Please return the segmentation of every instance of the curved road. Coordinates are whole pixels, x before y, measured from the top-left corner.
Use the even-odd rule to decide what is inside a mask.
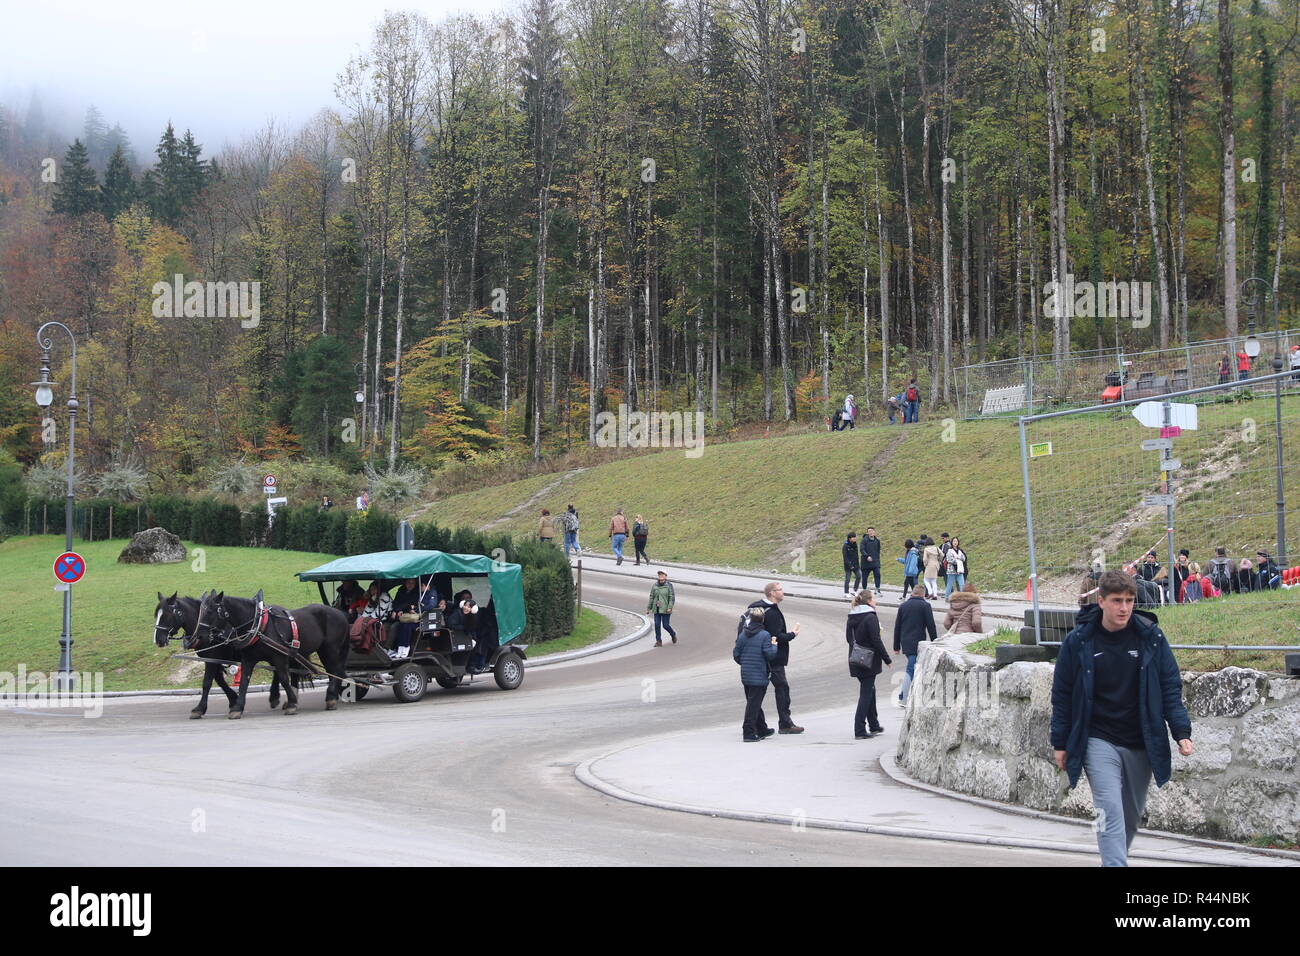
[[[716,725],[739,746],[742,698],[730,650],[745,594],[678,583],[674,620],[682,642],[656,649],[650,637],[608,654],[530,670],[521,689],[501,693],[490,678],[452,692],[433,687],[419,704],[399,705],[386,690],[332,713],[323,712],[323,691],[309,692],[295,718],[267,709],[265,695],[253,696],[243,721],[229,722],[219,693],[202,721],[188,720],[191,698],[110,699],[98,720],[71,712],[0,709],[0,817],[6,821],[0,864],[397,864],[688,865],[1096,865],[1089,856],[748,823],[648,808],[608,798],[580,784],[573,774],[578,763],[646,737]],[[794,713],[849,704],[857,694],[843,664],[843,606],[789,597],[782,605],[788,621],[803,623],[790,664]],[[584,599],[643,611],[647,584],[610,574],[590,573],[584,582]],[[872,767],[864,777],[864,800],[872,787],[899,787],[873,765],[885,742],[864,741],[859,754]],[[777,736],[764,747],[800,747],[802,738]],[[901,713],[886,705],[880,717],[888,727]],[[882,625],[892,626],[892,611],[882,611]],[[149,636],[145,612],[140,640]],[[883,700],[889,672],[879,680]]]

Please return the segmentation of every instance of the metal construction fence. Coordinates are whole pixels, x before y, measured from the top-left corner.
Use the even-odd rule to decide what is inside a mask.
[[[964,419],[1013,414],[1033,414],[1063,407],[1092,405],[1102,401],[1106,389],[1122,385],[1124,398],[1145,398],[1220,384],[1220,361],[1225,353],[1229,354],[1231,380],[1238,376],[1236,355],[1247,338],[1240,336],[1234,339],[1219,339],[1194,342],[1176,348],[1142,351],[1109,350],[1072,352],[1058,363],[1049,355],[1030,356],[954,368],[959,415]],[[1248,376],[1270,375],[1275,339],[1280,343],[1284,366],[1293,346],[1300,344],[1300,329],[1255,334],[1261,347]]]
[[[1034,606],[1032,643],[1056,644],[1103,570],[1129,570],[1137,581],[1139,606],[1160,606],[1161,622],[1172,643],[1189,634],[1194,644],[1173,646],[1232,653],[1268,649],[1253,662],[1278,667],[1281,651],[1300,651],[1300,453],[1300,394],[1289,371],[1240,383],[1217,384],[1144,398],[1018,417],[1030,571],[1027,593]],[[1071,609],[1068,616],[1042,606]]]

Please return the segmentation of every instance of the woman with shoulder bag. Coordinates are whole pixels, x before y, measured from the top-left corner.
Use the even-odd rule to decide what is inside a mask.
[[[884,728],[880,725],[876,705],[875,680],[885,666],[892,666],[892,661],[881,640],[879,622],[876,614],[875,599],[871,590],[859,590],[853,598],[846,625],[846,641],[849,646],[849,674],[858,679],[860,685],[858,703],[854,718],[854,739],[868,739],[883,732]]]

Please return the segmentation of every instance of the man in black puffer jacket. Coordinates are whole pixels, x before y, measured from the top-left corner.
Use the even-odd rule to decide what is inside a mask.
[[[782,734],[800,734],[805,728],[794,724],[790,712],[790,692],[785,670],[789,660],[789,643],[799,634],[800,626],[797,622],[792,630],[787,630],[786,621],[778,606],[784,597],[783,586],[777,582],[769,582],[764,589],[765,599],[753,602],[748,607],[760,607],[764,609],[763,628],[778,641],[777,655],[769,664],[770,680],[774,690],[778,715],[778,732]]]

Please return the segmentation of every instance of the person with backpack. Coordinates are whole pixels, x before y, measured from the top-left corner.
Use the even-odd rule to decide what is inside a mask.
[[[655,627],[655,647],[662,647],[662,635],[661,628],[667,630],[673,644],[677,643],[677,634],[670,624],[670,617],[675,605],[675,591],[671,582],[667,580],[667,571],[660,570],[657,574],[657,582],[651,587],[647,609],[647,613],[652,613]]]
[[[883,732],[877,712],[875,680],[885,666],[892,666],[892,660],[882,644],[874,597],[869,589],[863,589],[854,596],[846,624],[846,640],[849,646],[849,674],[859,681],[859,696],[854,718],[854,739],[868,739]]]
[[[1061,644],[1053,675],[1050,735],[1056,766],[1067,773],[1069,788],[1076,787],[1081,773],[1086,773],[1097,813],[1097,842],[1103,866],[1127,866],[1128,851],[1140,823],[1152,777],[1160,788],[1171,779],[1170,735],[1184,758],[1193,753],[1191,720],[1182,700],[1182,683],[1175,657],[1155,615],[1135,608],[1136,581],[1121,572],[1107,571],[1099,577],[1100,603],[1080,609],[1074,627]]]
[[[850,531],[842,547],[842,557],[845,576],[844,592],[846,597],[850,597],[850,590],[849,583],[851,578],[853,585],[853,591],[857,591],[861,581],[857,537],[855,532]]]
[[[733,650],[733,659],[741,668],[741,680],[746,700],[742,729],[742,742],[757,742],[770,736],[775,732],[766,723],[762,707],[770,677],[770,665],[777,655],[778,640],[763,627],[764,611],[760,606],[751,606],[742,617],[742,622]]]
[[[1209,585],[1208,581],[1203,582],[1198,563],[1192,562],[1188,568],[1188,573],[1180,588],[1179,595],[1179,603],[1196,602],[1207,596],[1206,589]]]
[[[579,524],[578,516],[573,505],[569,504],[567,510],[560,516],[559,520],[564,536],[564,550],[566,557],[570,554],[571,549],[579,553],[582,549],[578,546],[577,539]]]
[[[1215,557],[1211,559],[1209,569],[1209,579],[1216,589],[1222,594],[1229,593],[1232,587],[1232,581],[1233,575],[1231,561],[1226,555],[1226,547],[1218,546],[1215,550]]]
[[[804,732],[804,728],[795,724],[791,716],[790,689],[786,674],[789,658],[789,643],[799,635],[800,624],[796,622],[792,630],[786,630],[786,622],[779,606],[784,597],[783,586],[778,582],[769,582],[764,588],[764,598],[750,604],[748,610],[759,608],[763,610],[762,627],[777,641],[777,654],[769,663],[769,676],[774,692],[778,714],[778,731],[782,734],[799,734]]]
[[[906,413],[904,423],[919,423],[919,406],[921,398],[916,377],[912,376],[904,392]]]
[[[860,545],[862,585],[867,588],[869,575],[874,577],[874,588],[877,596],[881,596],[880,553],[880,540],[877,536],[873,527],[868,527]]]
[[[902,596],[905,600],[911,592],[916,583],[920,568],[920,553],[913,539],[906,539],[905,544],[905,555],[895,560],[903,565],[904,577]]]
[[[644,557],[646,565],[650,563],[645,549],[648,536],[648,524],[644,520],[642,516],[638,514],[634,520],[632,531],[635,549],[635,563],[638,567]]]

